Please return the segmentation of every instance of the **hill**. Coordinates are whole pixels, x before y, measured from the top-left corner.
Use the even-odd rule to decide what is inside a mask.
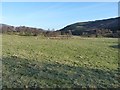
[[[119,23],[120,17],[115,17],[117,18],[113,18],[101,20],[92,21],[84,22],[80,22],[69,25],[59,30],[54,31],[50,30],[50,32],[48,29],[48,31],[41,28],[37,28],[22,26],[17,27],[9,25],[4,24],[0,24],[0,32],[5,33],[9,33],[9,34],[13,33],[17,33],[16,32],[20,34],[21,35],[27,35],[27,36],[31,35],[35,36],[40,35],[49,36],[53,36],[51,37],[55,36],[55,37],[59,35],[72,35],[85,36],[89,37],[93,36],[98,37],[98,36],[111,37],[117,37],[117,39],[120,35],[119,34],[119,30],[120,28]]]
[[[69,25],[59,30],[62,32],[66,32],[71,31],[73,35],[94,35],[99,34],[100,36],[100,34],[104,36],[111,35],[111,36],[116,35],[116,34],[118,31],[120,27],[119,24],[120,17],[116,17],[118,18],[113,18],[101,20],[92,21],[84,22],[80,22]]]

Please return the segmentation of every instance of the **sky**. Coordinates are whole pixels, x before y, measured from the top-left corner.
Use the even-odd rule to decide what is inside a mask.
[[[52,29],[54,28],[56,30],[60,29],[70,24],[76,23],[77,22],[81,22],[97,20],[105,19],[109,18],[113,18],[118,16],[118,3],[116,2],[2,2],[2,23],[10,25],[19,26],[27,26],[46,29]]]

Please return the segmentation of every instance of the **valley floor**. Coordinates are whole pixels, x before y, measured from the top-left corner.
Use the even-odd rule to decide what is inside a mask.
[[[15,88],[19,87],[48,87],[46,88],[64,87],[68,88],[73,87],[81,87],[86,88],[84,87],[98,88],[96,87],[103,88],[105,87],[110,88],[114,88],[118,87],[118,39],[116,38],[85,38],[77,37],[61,40],[54,39],[50,39],[38,36],[37,37],[31,36],[27,36],[7,35],[3,35],[2,38],[2,67],[3,83],[2,81],[3,87]]]

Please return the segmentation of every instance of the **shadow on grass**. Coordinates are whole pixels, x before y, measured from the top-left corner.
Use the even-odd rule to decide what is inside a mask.
[[[65,87],[70,88],[81,87],[85,88],[88,87],[95,88],[99,87],[100,88],[104,88],[108,87],[109,88],[113,88],[118,87],[117,75],[117,71],[108,71],[97,69],[92,69],[83,67],[79,67],[71,66],[63,64],[50,62],[40,62],[33,60],[28,60],[23,58],[15,57],[3,57],[2,61],[3,65],[3,87],[14,88],[18,88],[29,87],[52,88],[58,87],[65,88]]]
[[[109,47],[120,49],[120,45],[113,45]]]

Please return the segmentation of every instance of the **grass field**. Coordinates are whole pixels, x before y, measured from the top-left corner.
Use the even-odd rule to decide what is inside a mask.
[[[10,87],[8,88],[15,87],[13,88],[20,87],[44,87],[49,88],[60,87],[64,87],[68,88],[73,87],[84,87],[82,88],[89,87],[94,87],[105,88],[103,87],[113,88],[118,87],[118,70],[117,72],[118,66],[118,42],[117,38],[82,38],[78,37],[61,40],[49,39],[43,37],[37,36],[38,37],[31,36],[27,36],[7,35],[3,35],[2,38],[2,57],[3,83],[3,87]]]

